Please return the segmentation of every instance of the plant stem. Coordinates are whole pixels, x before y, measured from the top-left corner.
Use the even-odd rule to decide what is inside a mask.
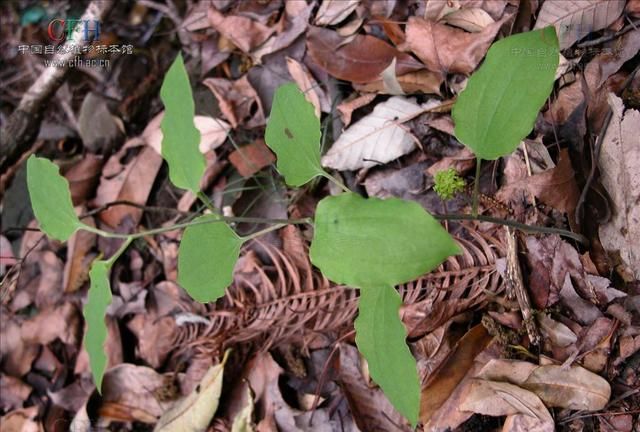
[[[340,181],[326,172],[325,171],[322,175],[330,181],[339,187],[344,191],[348,193],[352,191],[348,188]]]
[[[480,188],[479,190],[481,171],[481,158],[477,157],[476,168],[474,188],[472,206],[472,214],[474,217],[478,216],[478,206],[479,196]]]
[[[199,200],[214,214],[218,214],[218,211],[205,193],[201,191],[199,191],[196,195]]]
[[[132,236],[127,237],[125,240],[118,250],[106,261],[108,267],[111,267],[127,248],[134,239]]]
[[[245,241],[245,242],[254,239],[267,233],[273,231],[277,230],[287,225],[285,224],[276,224],[278,225],[271,226],[253,233],[247,236],[241,238]]]
[[[277,224],[278,228],[288,224],[308,224],[312,223],[311,218],[295,219],[267,219],[248,217],[227,217],[219,216],[215,220],[214,218],[203,220],[186,222],[177,224],[171,226],[153,229],[131,234],[124,234],[108,232],[86,225],[81,228],[85,230],[107,238],[134,239],[146,236],[158,234],[197,225],[221,222],[268,223],[272,223]],[[277,228],[270,227],[276,230]]]
[[[482,215],[456,214],[446,214],[444,215],[434,215],[434,218],[441,220],[477,220],[511,227],[519,229],[523,231],[536,232],[552,234],[556,234],[573,239],[588,247],[589,241],[587,238],[580,234],[558,228],[537,226],[538,225],[529,225],[509,220]]]

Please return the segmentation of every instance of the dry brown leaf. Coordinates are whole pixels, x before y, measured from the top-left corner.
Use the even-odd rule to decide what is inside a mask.
[[[487,12],[480,8],[465,8],[450,13],[444,16],[442,20],[444,23],[461,28],[469,32],[474,33],[480,32],[495,22],[491,16]]]
[[[477,355],[487,347],[493,339],[482,325],[476,325],[459,340],[450,354],[428,379],[422,388],[422,394],[420,408],[420,421],[427,425],[434,414],[445,402],[450,396],[471,367]]]
[[[366,106],[374,100],[377,94],[371,93],[366,93],[359,96],[352,98],[350,98],[340,103],[336,108],[340,114],[344,127],[348,126],[351,122],[351,118],[354,111],[359,108]]]
[[[38,406],[30,406],[32,407],[15,410],[8,413],[0,418],[0,431],[5,432],[44,432],[44,428],[41,421],[37,420],[38,414]]]
[[[320,117],[321,112],[330,112],[330,105],[328,97],[304,65],[293,58],[286,57],[288,71],[300,90],[304,93],[306,100],[314,106],[316,116]]]
[[[272,35],[268,40],[255,50],[251,52],[251,56],[257,64],[262,62],[262,57],[288,47],[302,34],[307,30],[311,13],[315,6],[313,3],[307,5],[302,2],[286,2],[285,7],[285,14],[283,18],[284,22],[284,30],[278,32],[278,34]]]
[[[213,93],[218,101],[221,111],[234,129],[241,125],[246,128],[253,128],[265,125],[265,118],[262,103],[256,91],[248,80],[247,75],[237,80],[233,81],[221,78],[207,78],[203,82]]]
[[[314,24],[322,26],[326,26],[339,24],[341,22],[354,11],[360,2],[360,0],[323,0],[314,20]]]
[[[406,41],[408,46],[427,66],[429,70],[441,73],[456,73],[469,74],[473,72],[486,53],[501,26],[511,16],[507,16],[499,21],[489,25],[478,33],[470,33],[441,24],[415,17],[410,17],[406,29]]]
[[[440,95],[440,87],[444,78],[438,73],[424,69],[417,71],[408,73],[395,77],[403,93],[411,94],[420,93]],[[360,92],[371,93],[376,93],[391,94],[385,86],[383,79],[364,84],[354,84],[354,88]]]
[[[605,28],[615,21],[623,11],[625,4],[625,0],[547,0],[542,5],[534,29],[540,29],[553,24],[556,28],[561,50],[570,47],[574,43],[591,33]]]
[[[549,341],[552,345],[560,347],[566,347],[571,345],[577,341],[578,339],[575,333],[570,328],[558,321],[554,320],[544,313],[538,313],[536,316],[541,332],[545,338],[545,342]]]
[[[125,200],[141,205],[145,204],[163,160],[161,156],[150,146],[143,145],[144,141],[138,138],[132,138],[121,149],[108,160],[104,168],[94,203],[98,206],[102,206],[114,201]],[[133,226],[137,225],[143,213],[141,209],[130,206],[114,206],[100,213],[99,217],[101,221],[114,228],[124,223],[129,223]],[[137,155],[128,161],[132,149],[137,149]],[[123,165],[124,160],[128,160],[125,165]]]
[[[209,22],[214,29],[231,41],[234,45],[247,54],[265,42],[275,31],[275,27],[269,27],[259,22],[243,16],[235,16],[231,15],[227,16],[218,11],[215,7],[211,6],[208,12]]]
[[[194,124],[200,133],[201,137],[199,145],[199,149],[202,154],[215,149],[224,143],[231,128],[229,124],[223,120],[206,116],[194,116]],[[161,155],[161,147],[163,135],[160,125],[165,112],[163,111],[154,117],[149,123],[143,132],[142,135],[148,145],[152,147]]]
[[[633,273],[636,280],[640,278],[640,219],[640,115],[639,111],[630,109],[625,112],[622,101],[616,96],[610,93],[609,100],[613,113],[611,123],[605,134],[600,154],[599,165],[601,172],[603,185],[608,191],[614,206],[614,213],[611,221],[600,226],[599,234],[603,247],[611,253],[618,254],[627,268],[627,272]]]
[[[463,411],[469,411],[480,414],[494,416],[503,416],[524,415],[536,420],[528,422],[529,427],[536,431],[553,432],[555,428],[553,419],[540,399],[533,393],[520,387],[504,382],[491,381],[480,379],[472,379],[468,388],[468,392],[462,400],[459,409]]]
[[[307,46],[310,56],[317,65],[328,73],[336,78],[357,83],[365,83],[380,80],[380,75],[395,57],[396,59],[396,73],[398,77],[404,74],[422,69],[425,67],[410,56],[399,51],[380,39],[367,35],[357,35],[348,43],[344,45],[344,39],[337,33],[331,30],[317,27],[311,27],[308,32]]]
[[[95,257],[95,254],[89,253],[95,245],[96,239],[96,234],[83,230],[79,230],[71,236],[68,241],[67,260],[65,264],[62,285],[65,293],[76,292],[88,279],[88,274],[91,263]],[[90,226],[96,226],[92,218],[85,218],[82,222]]]
[[[608,402],[611,395],[611,387],[605,379],[582,367],[576,366],[566,368],[560,365],[548,365],[538,366],[528,362],[513,360],[491,360],[480,372],[477,377],[487,380],[498,381],[505,381],[517,385],[534,393],[549,407],[558,407],[579,410],[595,411],[604,408]]]
[[[322,159],[322,165],[339,170],[354,170],[362,168],[367,168],[386,163],[410,152],[415,148],[415,138],[400,124],[410,119],[429,106],[420,106],[412,100],[398,96],[394,96],[386,101],[376,105],[373,112],[357,122],[343,132]],[[432,105],[438,103],[432,100]]]
[[[0,393],[0,409],[6,412],[16,409],[22,408],[24,403],[31,393],[33,388],[18,378],[0,373],[0,387],[2,390]]]
[[[102,156],[98,156],[90,153],[84,155],[77,164],[75,164],[63,173],[65,177],[69,182],[69,188],[71,192],[72,201],[74,206],[84,203],[88,197],[92,196],[98,183],[102,166],[104,161]]]
[[[229,156],[229,161],[238,171],[243,177],[250,177],[265,167],[275,162],[275,157],[261,138],[232,152]]]
[[[124,363],[106,371],[103,380],[102,404],[99,410],[101,416],[122,421],[139,421],[145,423],[155,423],[160,416],[172,405],[172,401],[166,401],[159,397],[167,381],[164,376],[148,367]]]

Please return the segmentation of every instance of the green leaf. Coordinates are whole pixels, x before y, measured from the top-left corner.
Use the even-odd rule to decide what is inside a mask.
[[[192,298],[202,303],[213,301],[224,295],[224,291],[231,283],[233,279],[233,272],[243,240],[224,222],[211,222],[218,218],[214,215],[206,215],[193,220],[196,224],[185,229],[180,245],[178,259],[178,282],[189,294]]]
[[[440,224],[417,203],[393,198],[384,200],[373,198],[366,199],[356,194],[349,193],[323,198],[316,209],[314,238],[310,248],[310,259],[327,277],[335,282],[361,288],[376,286],[391,286],[409,281],[433,269],[449,256],[460,253],[460,249]]]
[[[84,227],[78,218],[74,210],[67,180],[59,174],[59,169],[55,164],[47,159],[31,155],[27,162],[27,183],[32,207],[35,215],[40,225],[41,230],[51,237],[63,241],[67,240],[77,229]]]
[[[517,34],[498,41],[490,48],[482,66],[471,76],[465,89],[459,96],[453,108],[452,117],[455,123],[455,136],[473,151],[479,159],[492,160],[510,153],[515,150],[521,141],[532,129],[539,111],[552,91],[555,74],[559,59],[558,40],[553,26],[545,29]]]
[[[305,98],[303,93],[292,83],[281,85],[276,91],[265,135],[266,144],[277,154],[277,169],[285,178],[286,183],[291,186],[300,186],[317,176],[326,175],[320,164],[320,120],[315,114],[313,106]]]
[[[162,154],[169,166],[169,174],[171,182],[177,187],[190,190],[194,193],[198,193],[200,181],[206,166],[204,157],[199,149],[200,133],[194,124],[195,110],[191,87],[181,54],[178,55],[166,75],[162,85],[160,95],[165,107],[165,112],[161,124],[161,129],[163,134],[162,147]]]
[[[87,329],[84,336],[84,345],[89,355],[90,365],[97,391],[100,392],[103,377],[107,362],[104,345],[107,335],[107,329],[104,321],[106,310],[112,299],[108,273],[110,266],[110,262],[98,260],[93,262],[90,272],[90,285],[87,302],[84,308],[84,316],[87,323]]]
[[[392,286],[381,286],[374,289],[360,289],[359,314],[355,322],[356,336],[356,343],[359,350],[367,360],[371,377],[382,389],[389,400],[399,412],[407,418],[414,427],[418,420],[421,390],[415,360],[405,342],[406,336],[406,330],[399,316],[399,309],[402,303],[400,296]]]

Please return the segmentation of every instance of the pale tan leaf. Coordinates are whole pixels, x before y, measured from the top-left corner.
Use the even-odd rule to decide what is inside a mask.
[[[488,13],[482,9],[478,8],[465,8],[450,13],[443,17],[442,21],[453,26],[458,27],[473,33],[480,32],[489,25],[494,23],[494,21]]]
[[[222,387],[224,366],[229,354],[228,350],[221,363],[210,368],[190,395],[177,402],[167,411],[161,416],[153,432],[194,432],[206,430],[218,407]]]
[[[630,109],[623,113],[624,106],[617,96],[610,94],[609,100],[613,110],[613,118],[604,138],[599,160],[599,165],[602,175],[602,183],[610,195],[614,208],[612,219],[608,223],[601,226],[599,232],[601,242],[605,249],[611,253],[618,253],[623,262],[636,279],[640,279],[640,211],[640,145],[640,111]]]
[[[306,100],[314,106],[314,110],[317,117],[320,117],[321,111],[330,112],[330,105],[327,96],[307,69],[303,64],[292,58],[286,56],[287,68],[289,73],[298,87],[304,94]]]
[[[414,137],[402,127],[401,123],[408,120],[424,109],[411,99],[395,96],[375,107],[373,112],[354,124],[341,135],[322,159],[323,166],[341,170],[354,170],[386,163],[410,152],[415,148]]]
[[[544,429],[553,431],[553,420],[547,409],[541,400],[534,393],[512,384],[504,382],[492,381],[481,379],[472,379],[466,397],[461,401],[459,409],[465,411],[469,411],[480,414],[492,416],[498,416],[522,414],[536,419],[541,423],[550,423],[552,429]]]
[[[560,365],[547,365],[539,366],[523,361],[501,360],[492,360],[479,372],[478,377],[489,380],[510,382],[535,393],[547,406],[589,411],[598,410],[604,408],[609,400],[611,393],[611,388],[608,382],[601,377],[580,366],[565,368]]]
[[[544,313],[537,314],[538,323],[543,336],[549,340],[554,346],[562,347],[566,347],[576,342],[577,340],[577,336],[570,328],[558,321],[554,320]]]
[[[355,10],[359,3],[359,0],[323,0],[315,19],[314,24],[323,26],[339,24],[342,21]]]
[[[554,24],[557,33],[561,50],[569,47],[592,32],[604,29],[616,20],[624,9],[625,0],[547,0],[542,5],[534,29],[540,29]]]

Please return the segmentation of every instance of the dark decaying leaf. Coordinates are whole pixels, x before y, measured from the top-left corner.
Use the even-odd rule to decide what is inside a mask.
[[[332,30],[312,26],[308,32],[307,46],[310,56],[317,65],[336,78],[357,83],[365,83],[377,80],[384,69],[396,58],[396,75],[400,76],[406,73],[413,72],[425,67],[408,55],[399,51],[385,42],[372,36],[364,35],[358,35],[351,41],[343,46],[344,39]]]

